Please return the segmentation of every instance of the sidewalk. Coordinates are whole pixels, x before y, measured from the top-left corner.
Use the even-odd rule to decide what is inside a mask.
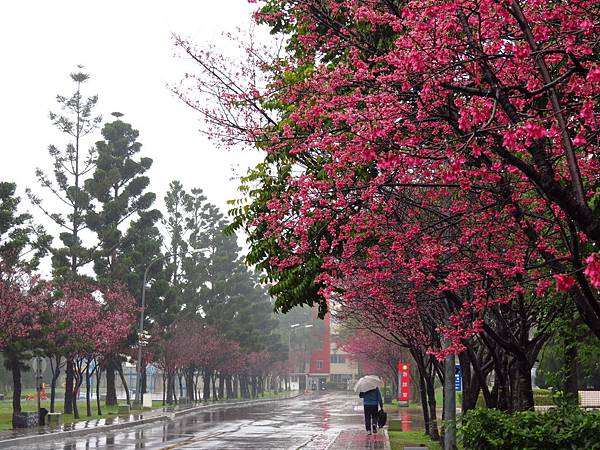
[[[362,429],[355,429],[345,430],[340,433],[333,443],[329,446],[327,450],[359,450],[367,449],[390,450],[390,441],[387,433],[387,429],[380,429],[377,434],[371,435],[367,435],[366,430]]]
[[[81,436],[90,434],[99,433],[140,426],[162,421],[168,421],[185,415],[207,410],[223,408],[234,405],[239,406],[274,402],[296,398],[303,394],[296,394],[287,396],[275,397],[264,399],[240,400],[229,400],[196,405],[184,405],[172,407],[166,407],[143,412],[130,414],[126,416],[117,416],[87,421],[82,421],[53,427],[49,426],[15,430],[0,433],[0,448],[12,447],[34,443],[44,440]]]

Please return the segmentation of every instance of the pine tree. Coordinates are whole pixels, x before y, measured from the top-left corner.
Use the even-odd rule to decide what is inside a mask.
[[[84,150],[83,139],[95,131],[102,118],[93,114],[93,110],[98,100],[97,96],[84,97],[81,90],[83,84],[89,79],[89,74],[80,71],[69,74],[76,87],[74,93],[69,97],[57,95],[57,101],[62,112],[49,114],[52,124],[69,139],[63,150],[51,144],[48,151],[53,163],[54,181],[38,167],[36,171],[36,176],[40,185],[52,194],[63,207],[60,211],[52,211],[47,208],[41,198],[28,188],[27,194],[31,202],[35,205],[61,230],[59,236],[62,246],[51,247],[53,272],[54,279],[60,283],[80,278],[79,269],[93,260],[92,251],[83,245],[81,234],[87,227],[85,221],[85,211],[89,208],[90,196],[83,189],[84,182],[94,168],[96,159],[94,147]],[[68,414],[72,413],[72,394],[73,378],[72,361],[66,360],[66,375],[64,412]],[[55,369],[60,372],[60,366]]]
[[[86,228],[85,213],[89,206],[90,198],[88,193],[83,190],[85,179],[95,167],[96,156],[94,147],[84,151],[82,140],[96,130],[101,120],[101,116],[94,116],[93,111],[98,99],[96,95],[85,98],[81,92],[82,84],[89,80],[89,75],[80,71],[69,75],[76,86],[75,92],[69,97],[57,95],[57,103],[61,106],[62,113],[50,112],[50,118],[54,126],[70,138],[63,150],[51,144],[48,151],[52,160],[54,181],[40,169],[36,169],[36,174],[39,184],[53,194],[66,209],[62,211],[53,212],[46,208],[41,198],[27,188],[27,193],[31,201],[37,206],[62,230],[59,237],[63,247],[52,248],[54,278],[61,280],[77,278],[78,269],[91,261],[90,251],[84,247],[81,238],[81,232]]]
[[[101,131],[104,139],[96,143],[97,160],[93,177],[86,181],[85,188],[94,201],[94,207],[89,209],[86,218],[87,225],[95,232],[99,242],[99,246],[94,259],[94,269],[100,283],[126,282],[134,295],[139,295],[141,287],[139,276],[146,262],[146,258],[157,255],[160,248],[160,238],[154,224],[160,217],[160,211],[151,208],[155,200],[155,193],[145,192],[150,180],[145,174],[152,164],[152,159],[138,156],[142,146],[137,140],[140,133],[129,124],[121,120],[122,114],[112,113],[116,120],[105,124]],[[106,404],[111,405],[116,404],[115,371],[123,378],[120,358],[116,355],[107,355],[105,366],[107,379],[107,393]]]

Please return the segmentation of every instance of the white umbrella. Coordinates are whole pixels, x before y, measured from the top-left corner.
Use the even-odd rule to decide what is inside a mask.
[[[383,382],[378,376],[372,375],[364,376],[357,381],[354,387],[354,391],[358,393],[362,392],[366,392],[374,389],[383,386]]]

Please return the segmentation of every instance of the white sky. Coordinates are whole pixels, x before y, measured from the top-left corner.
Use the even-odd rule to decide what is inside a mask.
[[[2,59],[0,74],[0,120],[1,138],[0,181],[16,181],[22,202],[36,217],[42,218],[28,203],[23,189],[28,186],[42,194],[35,181],[34,168],[50,169],[49,144],[63,146],[67,140],[50,123],[47,112],[60,110],[55,100],[56,94],[70,95],[75,88],[68,75],[81,63],[92,77],[84,86],[83,95],[99,94],[99,101],[96,110],[107,121],[112,119],[111,112],[118,111],[124,114],[123,119],[139,130],[143,155],[153,158],[154,164],[149,173],[152,191],[156,193],[162,208],[162,199],[171,180],[180,179],[186,188],[201,187],[209,199],[225,212],[227,199],[237,198],[237,181],[231,181],[232,165],[237,165],[237,173],[245,173],[247,167],[258,159],[257,153],[220,150],[198,132],[200,117],[174,97],[166,87],[166,83],[178,83],[189,64],[174,56],[175,50],[171,37],[172,32],[188,37],[197,44],[213,43],[218,47],[229,47],[221,32],[232,31],[237,27],[248,28],[252,11],[257,5],[249,5],[247,0],[174,0],[166,1],[144,0],[41,0],[31,1],[0,1],[0,47]],[[83,144],[90,147],[100,136],[99,131]]]

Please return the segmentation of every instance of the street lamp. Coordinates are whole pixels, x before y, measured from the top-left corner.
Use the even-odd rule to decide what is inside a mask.
[[[38,413],[42,412],[41,411],[41,389],[42,375],[41,360],[42,360],[40,355],[39,352],[36,356],[36,385],[37,405]]]
[[[144,272],[142,290],[141,301],[140,316],[138,336],[138,351],[136,369],[136,386],[135,399],[137,404],[141,406],[141,371],[142,349],[142,340],[145,312],[145,295],[148,272],[152,265],[157,262],[167,258],[172,255],[167,254],[154,258],[146,267]]]
[[[309,328],[313,327],[313,324],[301,324],[298,323],[290,325],[290,331],[288,335],[288,359],[290,359],[291,349],[291,340],[292,332],[299,327],[305,328]],[[307,388],[308,382],[308,375],[304,372],[305,378],[305,389]]]
[[[144,272],[142,289],[141,302],[140,316],[138,336],[138,354],[136,368],[136,387],[135,400],[139,406],[141,404],[141,370],[142,348],[142,338],[144,330],[145,297],[147,278],[148,273],[153,264],[175,255],[168,253],[164,255],[158,256],[149,262]],[[186,252],[178,255],[183,256],[197,253],[202,251],[200,248],[199,250]]]

